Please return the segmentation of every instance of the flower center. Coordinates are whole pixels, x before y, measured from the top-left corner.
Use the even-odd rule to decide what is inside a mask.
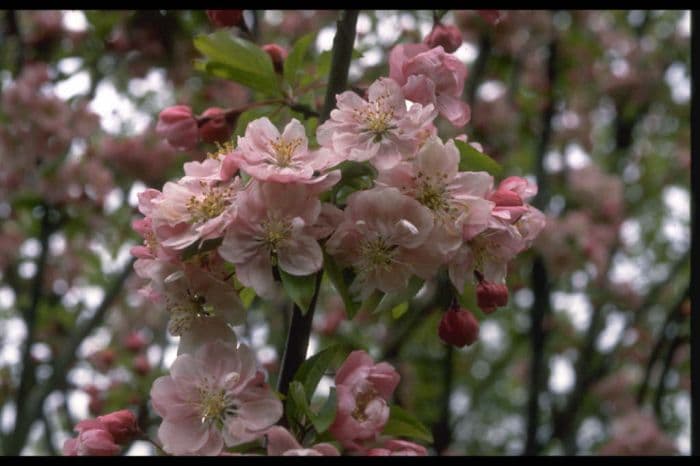
[[[381,268],[388,270],[395,260],[393,260],[397,246],[388,244],[384,238],[378,236],[378,238],[366,241],[361,245],[360,250],[362,258],[369,269],[376,269]]]
[[[361,422],[366,420],[368,417],[365,411],[369,403],[378,397],[379,397],[379,393],[371,386],[365,389],[358,394],[355,398],[356,406],[352,413],[352,417]]]
[[[187,290],[187,299],[183,300],[174,301],[170,298],[167,298],[166,307],[171,316],[168,326],[168,330],[172,335],[176,336],[180,335],[189,329],[196,318],[209,317],[213,315],[213,307],[206,305],[206,298],[202,295],[198,293],[193,293]]]
[[[236,416],[239,408],[236,402],[229,397],[224,389],[214,389],[206,387],[200,387],[199,391],[200,393],[199,410],[202,425],[206,423],[215,425],[219,429],[223,428],[225,421],[227,417]]]
[[[186,207],[191,216],[192,223],[198,223],[206,221],[221,215],[230,203],[234,195],[234,191],[232,187],[228,186],[223,187],[208,185],[203,179],[200,183],[202,189],[202,193],[191,197],[187,202]]]
[[[288,239],[291,235],[291,226],[289,222],[274,218],[269,218],[263,225],[264,234],[263,238],[263,242],[272,253],[277,253],[280,244]]]
[[[282,167],[286,167],[290,165],[293,155],[296,150],[302,143],[302,139],[298,138],[287,141],[278,138],[270,144],[275,154],[278,166]]]
[[[357,118],[363,122],[365,126],[365,130],[375,135],[374,142],[380,142],[383,136],[390,130],[396,128],[390,124],[394,116],[394,111],[385,105],[386,96],[380,96],[375,101],[371,101],[361,109],[355,110]]]

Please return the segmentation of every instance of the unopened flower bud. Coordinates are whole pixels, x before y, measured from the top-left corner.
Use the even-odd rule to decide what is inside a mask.
[[[210,21],[217,27],[229,27],[236,26],[243,27],[245,24],[243,20],[243,10],[206,10],[206,13]]]
[[[519,194],[511,190],[505,189],[496,190],[490,197],[489,200],[493,201],[497,206],[522,206],[523,202]]]
[[[469,310],[460,308],[457,306],[453,306],[444,314],[440,322],[438,330],[439,337],[446,343],[460,348],[473,343],[478,339],[479,329],[479,324],[475,317]]]
[[[198,139],[198,129],[196,121],[189,106],[181,105],[176,105],[165,109],[160,113],[156,129],[157,134],[165,138],[172,147],[179,150],[189,150],[195,147]]]
[[[136,416],[129,410],[123,409],[98,417],[97,419],[111,435],[116,443],[123,444],[127,443],[139,433],[140,429],[139,429]]]
[[[138,355],[133,358],[132,365],[134,372],[142,376],[148,374],[151,368],[149,361],[145,355]]]
[[[262,48],[270,57],[272,61],[274,68],[276,72],[281,74],[283,72],[283,68],[284,62],[288,55],[288,51],[280,45],[272,43],[273,44],[265,44]]]
[[[462,44],[462,33],[455,25],[445,25],[440,23],[436,23],[430,33],[424,38],[423,42],[431,48],[442,46],[446,53],[454,53]]]
[[[126,349],[132,352],[138,352],[145,348],[147,342],[145,338],[142,333],[135,331],[128,334],[124,339],[123,343]]]
[[[481,280],[477,285],[476,289],[477,303],[482,310],[484,312],[488,314],[496,310],[497,307],[501,307],[507,305],[508,299],[508,290],[506,285],[489,282],[485,280]]]
[[[95,429],[84,430],[80,432],[77,438],[66,440],[63,447],[63,454],[66,456],[114,456],[120,451],[120,447],[114,442],[114,438],[107,430],[100,428],[93,428]]]
[[[202,140],[206,142],[213,143],[217,142],[222,143],[227,142],[230,138],[233,128],[227,121],[226,114],[223,109],[217,107],[213,107],[206,110],[202,115],[202,117],[208,117],[208,118],[199,129],[199,134]]]

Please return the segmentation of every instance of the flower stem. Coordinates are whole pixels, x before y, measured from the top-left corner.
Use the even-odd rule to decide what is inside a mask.
[[[331,65],[325,102],[319,123],[321,123],[327,119],[336,102],[335,95],[347,89],[347,80],[355,36],[356,22],[360,10],[341,10],[337,22],[337,29],[333,44]],[[278,391],[286,396],[289,386],[300,365],[305,361],[315,308],[321,285],[323,269],[316,274],[314,293],[308,310],[305,315],[298,306],[293,305],[291,321],[278,381]],[[281,422],[285,422],[285,416]]]

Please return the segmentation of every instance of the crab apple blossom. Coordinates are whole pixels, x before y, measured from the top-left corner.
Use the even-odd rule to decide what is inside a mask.
[[[202,115],[206,119],[198,129],[200,138],[205,142],[214,143],[224,143],[230,139],[233,129],[233,125],[227,119],[227,115],[223,109],[216,107],[212,107],[204,111]]]
[[[333,151],[341,158],[356,161],[369,161],[379,169],[388,169],[395,165],[405,156],[411,155],[418,146],[422,134],[430,124],[437,114],[433,105],[413,104],[407,111],[405,100],[400,88],[392,79],[381,78],[372,83],[367,92],[367,101],[351,90],[337,95],[337,108],[332,111],[328,120],[317,128],[317,139],[320,145]]]
[[[442,46],[431,48],[427,45],[422,44],[399,44],[392,49],[389,56],[390,78],[400,85],[404,95],[409,100],[426,105],[433,104],[440,114],[456,127],[463,127],[470,119],[470,108],[461,98],[467,73],[466,66],[456,57],[445,52]]]
[[[333,436],[343,444],[346,448],[363,450],[362,442],[375,439],[387,423],[389,416],[389,407],[387,403],[399,383],[400,377],[398,373],[390,364],[384,362],[376,364],[366,352],[357,350],[352,352],[338,370],[335,379],[338,401],[336,416],[329,430]]]
[[[316,182],[320,177],[315,175],[339,163],[343,160],[331,151],[324,149],[311,151],[308,147],[308,140],[303,126],[297,119],[292,119],[285,127],[281,134],[268,118],[264,117],[248,123],[244,137],[238,137],[238,149],[234,154],[242,169],[255,178],[262,181],[273,181],[283,183],[295,182],[306,183]]]
[[[499,185],[496,190],[489,194],[488,199],[495,203],[493,214],[511,223],[516,222],[529,208],[524,204],[524,200],[532,197],[537,194],[537,186],[520,177],[512,176],[503,180]]]
[[[165,138],[172,147],[179,150],[188,150],[194,148],[198,140],[199,133],[196,120],[190,107],[185,105],[177,105],[164,109],[159,115],[156,131],[159,135]]]
[[[226,226],[235,218],[236,208],[235,200],[242,188],[240,177],[219,180],[208,177],[188,175],[186,171],[186,176],[175,182],[166,182],[162,192],[152,189],[148,189],[139,195],[139,210],[145,215],[151,218],[154,235],[163,246],[177,250],[181,250],[196,242],[221,237]],[[221,159],[213,162],[214,166],[218,163],[219,173],[225,173],[225,164]],[[217,173],[215,168],[212,175]]]
[[[451,140],[444,144],[438,137],[430,137],[417,153],[412,162],[402,162],[390,170],[379,173],[377,184],[396,187],[403,193],[415,199],[431,211],[434,221],[434,227],[431,234],[430,241],[440,254],[447,256],[461,245],[463,238],[471,238],[487,228],[494,204],[484,198],[493,185],[493,178],[485,172],[458,172],[459,152]]]
[[[115,443],[113,436],[107,430],[102,427],[87,429],[80,431],[77,438],[73,438],[66,440],[63,446],[63,456],[113,456],[119,453],[121,449],[119,445]]]
[[[123,444],[134,438],[138,434],[140,430],[138,426],[137,419],[133,412],[129,410],[123,409],[96,418],[113,437],[116,443]]]
[[[265,434],[267,441],[267,452],[268,456],[340,456],[338,449],[330,443],[324,442],[316,444],[308,448],[303,448],[289,431],[283,427],[279,426],[272,426]]]
[[[366,452],[366,456],[427,456],[427,449],[421,445],[409,441],[396,439],[389,439],[384,442],[381,447],[377,447],[370,449]]]
[[[355,192],[348,197],[344,218],[326,244],[326,251],[335,257],[341,265],[353,267],[358,274],[350,289],[362,297],[366,297],[376,288],[387,293],[404,290],[413,273],[425,279],[431,278],[439,267],[440,258],[435,256],[432,250],[421,248],[430,234],[434,223],[431,211],[414,199],[401,193],[398,189],[389,187],[379,187],[369,190]]]
[[[263,297],[274,296],[276,288],[273,272],[274,265],[290,274],[299,276],[308,275],[320,270],[323,262],[323,254],[318,242],[318,231],[313,228],[322,210],[317,191],[325,186],[288,183],[284,184],[259,182],[254,182],[240,199],[239,206],[239,215],[226,232],[222,243],[218,250],[221,256],[235,265],[238,280],[245,285],[251,287]]]
[[[453,25],[446,25],[439,23],[435,23],[430,33],[425,37],[423,41],[428,47],[433,48],[441,45],[446,53],[453,53],[461,46],[463,41],[461,32],[459,28]]]
[[[477,305],[487,314],[495,311],[497,307],[502,307],[507,305],[508,299],[508,288],[505,284],[492,283],[485,280],[480,280],[476,287]]]
[[[221,340],[215,340],[202,345],[194,354],[181,354],[175,360],[171,368],[170,375],[161,377],[154,381],[151,391],[151,398],[154,410],[164,419],[157,432],[165,452],[176,455],[218,455],[225,448],[257,439],[282,416],[282,404],[264,381],[264,374],[256,369],[255,355],[250,348],[242,344],[238,346]]]

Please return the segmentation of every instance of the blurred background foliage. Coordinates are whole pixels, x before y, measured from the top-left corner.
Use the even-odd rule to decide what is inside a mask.
[[[309,355],[333,343],[369,350],[373,357],[394,363],[403,377],[395,400],[433,429],[432,453],[464,455],[563,454],[690,454],[689,284],[690,210],[690,13],[686,11],[508,11],[489,16],[468,10],[447,12],[441,21],[459,26],[465,43],[454,53],[469,69],[464,95],[473,116],[463,131],[504,167],[504,174],[530,177],[541,189],[534,203],[549,216],[548,226],[533,249],[509,265],[510,305],[487,316],[479,312],[480,341],[463,350],[448,348],[437,337],[440,299],[344,321],[344,306],[329,283],[320,299]],[[216,148],[206,143],[187,153],[173,150],[155,135],[156,116],[166,105],[187,104],[200,114],[208,107],[235,108],[270,96],[195,70],[195,60],[202,58],[192,39],[214,31],[203,11],[4,11],[0,15],[0,430],[2,454],[56,454],[78,420],[123,408],[136,409],[142,426],[153,435],[160,420],[147,407],[151,381],[166,372],[175,355],[176,340],[165,333],[166,316],[154,310],[136,291],[142,284],[131,273],[130,248],[140,241],[131,229],[138,192],[181,174],[183,161],[201,159]],[[309,33],[311,48],[302,60],[297,86],[286,90],[290,101],[320,112],[324,97],[336,16],[334,11],[245,11],[247,30],[232,32],[259,45],[276,43],[288,49]],[[433,26],[433,11],[366,11],[361,11],[348,86],[361,90],[388,71],[387,54],[396,43],[420,42]],[[257,349],[259,359],[275,379],[290,318],[282,305],[253,299],[239,335]],[[318,119],[284,105],[272,104],[242,112],[234,134],[241,135],[247,122],[265,114],[278,125],[293,117],[303,120],[311,135]],[[137,440],[128,453],[150,453],[150,444]],[[439,128],[443,139],[461,134],[449,125]],[[327,394],[332,377],[325,377],[316,395]]]

